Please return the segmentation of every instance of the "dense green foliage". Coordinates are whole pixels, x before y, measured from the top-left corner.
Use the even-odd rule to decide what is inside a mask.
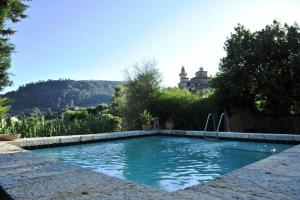
[[[201,95],[192,93],[187,91],[176,88],[166,88],[155,94],[151,99],[151,104],[149,109],[152,114],[159,117],[162,124],[168,120],[173,121],[176,129],[187,129],[202,130],[204,126],[205,121],[208,114],[214,110],[213,101],[211,95],[205,95],[210,93],[207,91]]]
[[[126,129],[133,129],[140,128],[139,114],[149,107],[150,103],[150,97],[159,91],[161,80],[161,76],[156,66],[156,62],[153,60],[146,60],[148,61],[143,61],[134,65],[134,70],[132,74],[127,73],[129,74],[123,85],[115,89],[115,93],[112,100],[112,109],[114,113],[120,116],[124,119],[125,123]]]
[[[0,124],[0,133],[7,134],[20,134],[24,137],[42,137],[49,136],[70,135],[87,134],[118,131],[122,129],[122,120],[120,117],[114,116],[110,114],[107,106],[100,105],[100,106],[93,109],[79,108],[80,109],[67,110],[63,113],[61,117],[50,120],[45,120],[45,117],[42,115],[37,115],[29,117],[23,116],[19,117],[19,119],[15,118],[7,117],[2,120]],[[107,107],[103,110],[100,110],[99,107]]]
[[[9,42],[9,36],[13,35],[15,32],[10,26],[13,24],[26,17],[24,13],[27,7],[23,2],[22,0],[3,0],[1,1],[0,2],[0,91],[2,91],[4,87],[9,85],[12,83],[9,79],[9,75],[7,71],[10,67],[11,63],[11,54],[14,50],[14,46]]]
[[[4,116],[9,110],[10,108],[9,102],[10,104],[10,102],[8,98],[0,98],[0,117]]]
[[[117,87],[116,85],[112,98],[111,109],[113,114],[115,115],[122,116],[125,110],[127,101],[126,98],[127,98],[126,93],[126,87],[125,89],[124,85],[118,85]]]
[[[94,81],[90,80],[85,81],[65,80],[50,80],[34,83],[30,83],[20,87],[17,91],[9,92],[2,96],[12,99],[12,104],[11,113],[14,114],[27,113],[31,112],[33,108],[39,108],[43,112],[47,112],[49,108],[54,112],[60,111],[66,108],[76,106],[83,107],[94,106],[100,103],[105,103],[110,104],[112,94],[116,85],[120,84],[120,82],[114,81]]]
[[[220,72],[211,82],[215,90],[216,99],[221,108],[228,111],[234,109],[241,109],[250,111],[254,113],[264,113],[276,115],[294,113],[296,105],[299,105],[300,97],[300,30],[298,25],[290,26],[286,24],[282,25],[275,21],[272,24],[259,31],[252,32],[241,25],[235,28],[235,32],[226,40],[224,48],[227,54],[220,62]]]

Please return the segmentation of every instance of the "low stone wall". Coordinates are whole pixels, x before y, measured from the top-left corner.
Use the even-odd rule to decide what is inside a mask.
[[[151,131],[133,131],[115,132],[111,133],[89,134],[83,135],[61,136],[48,137],[30,138],[22,138],[18,140],[9,142],[7,143],[18,147],[26,148],[27,149],[43,147],[62,146],[77,144],[102,141],[108,140],[112,140],[121,139],[132,137],[136,137],[156,135],[158,131],[154,130],[149,130]]]
[[[160,130],[158,133],[163,135],[174,136],[194,137],[209,138],[216,138],[226,140],[235,140],[246,141],[274,143],[279,143],[296,144],[300,144],[300,135],[288,134],[274,134],[254,133],[250,133],[228,132],[217,132],[205,131],[207,132],[201,131],[192,131],[170,130]]]
[[[296,144],[300,144],[300,135],[284,134],[274,134],[252,133],[221,132],[188,131],[180,130],[152,130],[148,131],[129,131],[109,133],[91,134],[84,135],[62,136],[49,137],[31,138],[23,138],[15,141],[7,142],[10,144],[27,149],[62,146],[78,144],[96,142],[108,140],[112,140],[121,139],[132,137],[140,137],[156,135],[175,136],[192,137],[205,138],[216,138],[226,140],[239,140],[243,141],[266,142],[281,143]]]
[[[283,132],[287,133],[300,134],[300,115],[284,115],[280,117],[273,116],[267,115],[252,115],[248,112],[242,111],[236,111],[234,112],[233,112],[231,117],[229,118],[230,130],[236,132],[258,132],[279,133]]]

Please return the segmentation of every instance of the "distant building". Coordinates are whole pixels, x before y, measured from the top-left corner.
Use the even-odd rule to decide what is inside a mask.
[[[182,66],[181,71],[179,75],[180,79],[180,82],[178,83],[178,87],[182,89],[185,89],[191,92],[195,92],[209,87],[208,80],[209,82],[210,77],[208,77],[207,73],[208,72],[203,70],[203,67],[200,67],[199,71],[196,72],[194,77],[190,79],[187,76],[187,72],[186,74],[184,66]]]

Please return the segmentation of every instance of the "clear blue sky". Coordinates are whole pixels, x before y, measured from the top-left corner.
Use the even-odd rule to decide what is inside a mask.
[[[223,45],[226,38],[237,24],[240,23],[254,30],[261,28],[275,19],[292,24],[296,21],[300,24],[300,0],[225,0],[208,0],[204,1],[198,0],[98,0],[34,0],[28,3],[30,7],[27,11],[29,17],[14,26],[18,32],[11,40],[16,46],[16,52],[12,57],[12,66],[9,72],[15,75],[11,77],[15,86],[6,88],[5,91],[16,89],[19,85],[40,80],[67,78],[81,80],[85,79],[108,80],[123,80],[123,70],[131,66],[136,62],[146,58],[155,58],[162,73],[165,86],[176,86],[179,79],[178,74],[182,65],[186,67],[189,77],[193,76],[201,65],[212,75],[217,72],[220,58],[224,56]]]

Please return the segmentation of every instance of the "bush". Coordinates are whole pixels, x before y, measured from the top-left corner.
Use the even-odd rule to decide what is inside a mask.
[[[95,115],[99,113],[108,112],[109,110],[109,106],[107,104],[103,103],[98,105],[94,108],[87,108],[87,112],[90,114],[91,114]]]
[[[70,121],[74,121],[75,119],[79,120],[83,120],[88,118],[89,114],[86,109],[80,109],[76,110],[66,110],[63,114],[63,119]]]
[[[122,129],[122,125],[123,123],[122,118],[118,117],[119,116],[114,116],[110,114],[105,114],[101,115],[101,118],[100,118],[103,124],[103,128],[105,131],[109,131],[113,132],[116,131],[120,131]]]
[[[51,120],[45,120],[43,116],[38,116],[30,117],[22,116],[18,121],[12,121],[12,118],[5,118],[1,120],[0,127],[0,133],[13,134],[20,134],[24,137],[44,137],[49,136],[70,135],[87,134],[107,132],[121,131],[123,122],[121,118],[110,114],[100,113],[96,115],[88,114],[86,109],[81,109],[79,110],[69,110],[64,113],[62,118],[58,118]]]
[[[144,110],[143,112],[139,114],[139,117],[141,124],[151,124],[152,116],[147,110]]]
[[[194,94],[187,91],[176,88],[167,88],[162,90],[155,95],[151,96],[151,104],[149,109],[154,115],[159,117],[162,124],[169,119],[173,119],[175,127],[175,129],[198,129],[202,130],[204,126],[207,115],[214,110],[212,96],[208,96],[204,95]]]

